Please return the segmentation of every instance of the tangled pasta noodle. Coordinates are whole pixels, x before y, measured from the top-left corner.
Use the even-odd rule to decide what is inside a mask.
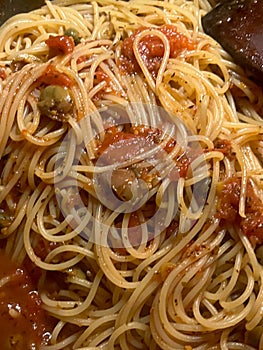
[[[263,347],[262,322],[263,287],[262,282],[263,205],[262,200],[262,90],[245,76],[222,48],[202,31],[201,18],[211,8],[207,0],[191,1],[80,1],[66,0],[47,2],[45,6],[28,14],[20,14],[7,21],[0,29],[0,124],[0,210],[1,248],[22,269],[30,260],[31,271],[37,270],[37,290],[43,311],[52,316],[50,336],[40,339],[40,349],[258,349]],[[7,282],[1,278],[0,289]]]

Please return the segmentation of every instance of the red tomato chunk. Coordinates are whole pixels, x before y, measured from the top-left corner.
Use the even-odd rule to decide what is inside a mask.
[[[50,35],[48,39],[45,41],[47,45],[48,45],[52,52],[51,52],[53,56],[57,55],[66,54],[73,52],[75,44],[73,38],[68,36],[63,35],[55,36]]]
[[[263,204],[256,194],[250,182],[248,182],[246,190],[246,202],[245,209],[246,217],[244,218],[240,216],[238,212],[239,208],[239,204],[241,188],[241,179],[233,177],[224,182],[222,190],[220,197],[219,209],[217,215],[221,219],[223,224],[226,223],[235,224],[239,226],[244,234],[248,236],[252,243],[257,244],[263,244]]]
[[[143,37],[140,41],[138,45],[138,49],[141,56],[148,69],[154,77],[156,76],[162,60],[164,53],[165,48],[163,42],[160,38],[155,35],[150,34]],[[167,38],[169,42],[170,46],[170,57],[173,58],[177,57],[183,50],[193,50],[196,46],[193,40],[187,37],[183,34],[178,32],[176,27],[173,25],[164,25],[158,28],[153,28],[163,33]],[[141,71],[135,57],[133,49],[133,44],[135,39],[138,34],[145,30],[150,28],[142,27],[137,30],[129,37],[124,40],[122,51],[122,54],[120,58],[120,66],[122,70],[130,74]]]
[[[48,330],[48,318],[41,306],[41,301],[31,278],[24,268],[19,268],[0,250],[0,280],[7,277],[10,279],[0,287],[0,326],[1,330],[0,335],[0,339],[1,349],[15,349],[19,350],[30,349],[38,349],[40,345],[47,344]]]
[[[39,82],[48,85],[57,85],[65,87],[71,87],[73,84],[73,82],[66,74],[62,73],[59,72],[54,65],[50,64],[51,65],[48,65],[44,73],[38,80]]]

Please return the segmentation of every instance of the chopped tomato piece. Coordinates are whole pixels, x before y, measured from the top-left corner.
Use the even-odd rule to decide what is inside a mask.
[[[73,81],[64,73],[59,72],[54,65],[50,64],[47,68],[42,76],[38,79],[40,83],[43,83],[47,85],[57,85],[66,87],[70,87],[73,85]]]
[[[42,303],[35,286],[35,282],[31,277],[24,266],[20,267],[17,266],[0,250],[0,279],[7,277],[10,279],[0,287],[0,328],[1,326],[0,339],[1,349],[38,349],[40,345],[47,344],[47,336],[49,329],[50,318],[46,314],[41,305]]]
[[[220,219],[222,219],[230,223],[234,223],[237,219],[238,209],[240,198],[241,185],[241,181],[239,178],[233,177],[224,182],[223,186],[222,191],[220,194],[220,206],[217,215]]]
[[[244,234],[248,236],[251,241],[256,244],[263,244],[263,204],[256,194],[250,182],[248,182],[246,190],[246,202],[245,209],[246,217],[244,218],[239,215],[239,205],[241,189],[241,179],[233,177],[224,182],[220,195],[219,200],[219,209],[217,215],[218,218],[220,218],[223,225],[228,223],[238,225],[241,229]]]
[[[111,84],[110,83],[110,79],[108,75],[99,67],[96,71],[95,76],[96,82],[97,84],[101,82],[102,81],[106,81],[107,85]]]
[[[154,77],[156,76],[162,60],[164,54],[165,48],[162,40],[158,36],[149,34],[144,37],[140,41],[138,45],[138,49],[141,56],[148,69]],[[170,57],[173,58],[177,57],[184,49],[189,50],[193,50],[196,45],[193,40],[187,37],[183,34],[177,31],[176,26],[172,25],[164,25],[158,28],[153,28],[163,33],[167,38],[169,42],[170,46]],[[150,29],[145,27],[141,27],[136,30],[132,35],[124,40],[119,64],[121,69],[126,72],[130,74],[137,72],[140,72],[140,69],[134,54],[133,49],[133,44],[135,39],[138,34],[145,30]]]
[[[113,149],[114,148],[113,146],[125,140],[134,139],[136,138],[136,135],[131,133],[119,132],[113,133],[109,132],[111,133],[106,133],[105,137],[103,141],[98,147],[97,151],[98,155],[100,155],[104,153],[109,147],[112,147],[112,152],[114,152]]]
[[[215,151],[219,151],[223,153],[224,155],[232,158],[233,156],[233,154],[231,148],[231,143],[230,141],[226,139],[221,139],[223,140],[216,140],[214,144],[214,149]]]
[[[75,46],[73,38],[65,35],[60,35],[56,36],[50,35],[48,39],[45,41],[51,50],[52,55],[54,56],[63,54],[67,54],[73,52]]]

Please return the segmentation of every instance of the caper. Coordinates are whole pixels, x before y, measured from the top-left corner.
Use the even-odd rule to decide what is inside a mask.
[[[77,30],[73,28],[69,28],[64,31],[64,35],[69,36],[67,37],[72,37],[74,41],[75,45],[78,45],[80,43],[81,37],[80,39],[79,34]]]
[[[133,171],[128,169],[115,169],[112,174],[111,183],[111,185],[117,196],[118,197],[122,200],[127,201],[131,200],[133,196],[132,189],[132,183],[133,183],[137,180],[135,175]]]
[[[52,119],[60,121],[64,121],[68,118],[68,114],[72,111],[73,103],[70,92],[68,88],[56,85],[50,85],[41,90],[38,106],[42,115],[48,116]]]
[[[124,201],[134,200],[137,198],[142,198],[149,190],[147,182],[140,178],[137,178],[134,172],[130,169],[115,169],[112,173],[111,182],[111,186],[118,198]]]

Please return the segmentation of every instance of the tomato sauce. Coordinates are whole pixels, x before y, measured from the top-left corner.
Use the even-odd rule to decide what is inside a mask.
[[[70,87],[73,85],[73,81],[64,73],[59,72],[54,65],[50,64],[49,64],[43,74],[43,75],[38,78],[38,81],[46,85],[58,85],[64,87]]]
[[[48,39],[44,42],[49,46],[50,54],[52,56],[67,54],[73,52],[75,46],[73,38],[68,36],[62,35],[55,36],[51,35],[50,35]]]
[[[4,79],[2,80],[6,79],[7,75],[6,76],[6,72],[4,68],[0,67],[0,79]]]
[[[94,81],[94,86],[98,85],[99,83],[103,82],[105,83],[103,87],[101,87],[99,91],[94,95],[94,100],[101,101],[99,100],[103,99],[103,95],[107,92],[112,94],[119,95],[112,89],[111,84],[111,80],[109,76],[99,67],[98,67],[95,72]]]
[[[232,159],[234,155],[234,153],[232,151],[231,143],[230,141],[226,139],[221,139],[223,140],[216,140],[214,143],[214,150],[217,151],[221,152],[226,156]]]
[[[95,73],[95,84],[99,84],[100,82],[105,81],[107,83],[107,87],[111,86],[110,85],[111,80],[110,79],[108,75],[99,67],[98,67]]]
[[[3,251],[0,251],[0,277],[1,283],[5,278],[9,278],[7,282],[0,286],[0,342],[2,350],[14,349],[19,350],[25,350],[38,349],[40,345],[47,344],[49,336],[49,320],[45,312],[41,306],[41,301],[34,284],[33,280],[24,267],[18,267],[5,255]]]
[[[111,127],[106,130],[105,137],[102,143],[98,145],[97,150],[97,154],[100,158],[105,164],[112,164],[129,160],[138,155],[151,149],[154,145],[159,143],[158,136],[160,132],[156,129],[152,128],[148,128],[141,126],[137,126],[135,127],[131,127],[126,130],[122,131],[118,131],[117,127]]]
[[[241,191],[241,181],[238,177],[233,177],[226,180],[223,185],[221,192],[219,195],[219,208],[217,213],[217,217],[221,219],[221,225],[230,224],[234,224],[240,227],[242,231],[250,240],[254,244],[263,244],[263,204],[256,194],[250,182],[248,182],[246,190],[246,200],[245,209],[246,217],[244,218],[240,216],[238,212],[239,208],[240,195]]]
[[[101,160],[107,164],[111,164],[123,161],[129,159],[131,155],[135,155],[141,146],[138,144],[139,140],[136,135],[130,133],[120,132],[122,131],[114,133],[106,133],[105,139],[103,141],[97,148],[97,153]]]
[[[156,77],[159,68],[163,57],[165,48],[163,42],[160,38],[155,35],[150,34],[143,37],[140,41],[138,45],[138,49],[141,56],[148,69],[153,76]],[[183,50],[193,50],[196,46],[193,40],[187,37],[183,34],[177,31],[176,26],[172,25],[164,25],[158,28],[153,28],[163,33],[167,38],[169,42],[170,48],[170,57],[173,58],[177,57]],[[133,44],[136,36],[144,30],[149,29],[145,27],[141,27],[134,32],[131,36],[125,39],[123,43],[119,65],[122,70],[130,74],[140,72],[140,68],[135,57],[133,49]]]
[[[126,131],[118,131],[116,127],[107,128],[103,142],[98,145],[97,150],[97,155],[104,164],[112,164],[131,159],[142,152],[145,152],[161,142],[162,138],[162,134],[160,130],[156,128],[152,128],[141,126],[135,126]],[[179,154],[174,160],[175,166],[168,175],[171,181],[178,181],[179,177],[186,177],[191,163],[196,157],[200,155],[200,150],[189,150],[189,155],[184,153]],[[170,139],[163,147],[164,152],[170,153],[176,145],[176,140]],[[161,159],[162,159],[165,153],[160,152],[155,155]]]

